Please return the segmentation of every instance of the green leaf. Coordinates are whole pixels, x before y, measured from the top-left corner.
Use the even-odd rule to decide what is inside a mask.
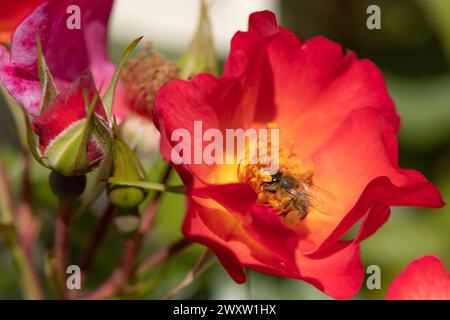
[[[134,49],[143,37],[135,38],[128,46],[125,50],[117,67],[110,84],[105,94],[102,98],[103,103],[108,119],[111,117],[114,100],[115,93],[120,74],[129,56]]]
[[[38,69],[39,79],[41,84],[42,96],[40,110],[41,113],[45,111],[58,94],[57,89],[52,76],[43,56],[42,47],[39,35],[37,33],[36,41],[37,45],[38,57]]]

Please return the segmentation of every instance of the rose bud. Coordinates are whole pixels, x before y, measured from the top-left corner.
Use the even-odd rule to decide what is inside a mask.
[[[203,72],[209,72],[213,74],[218,74],[218,68],[215,48],[213,40],[211,24],[209,17],[209,6],[206,1],[202,0],[200,8],[200,17],[196,32],[188,47],[180,59],[179,63],[180,69],[180,78],[187,79],[191,78],[197,74]]]
[[[50,103],[42,108],[41,114],[33,119],[31,124],[33,131],[29,133],[30,146],[35,156],[43,165],[56,171],[66,176],[76,176],[86,174],[99,165],[102,160],[111,148],[112,134],[107,121],[106,113],[95,86],[91,72],[85,72],[75,82],[71,84]],[[46,100],[45,94],[42,101]]]
[[[134,153],[124,141],[115,132],[114,137],[113,160],[111,177],[132,183],[137,182],[146,181],[146,175],[144,170],[138,159]],[[116,206],[124,208],[132,208],[138,206],[145,198],[147,194],[147,190],[133,186],[108,184],[107,190],[110,201]]]

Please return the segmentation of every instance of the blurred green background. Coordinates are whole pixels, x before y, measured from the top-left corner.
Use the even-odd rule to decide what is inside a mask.
[[[279,1],[279,13],[283,26],[293,31],[303,40],[316,35],[323,35],[356,52],[359,57],[367,57],[376,63],[382,70],[402,120],[399,136],[400,152],[400,167],[418,169],[439,187],[447,203],[450,197],[450,0],[321,0],[315,1]],[[438,255],[450,270],[450,207],[437,210],[410,208],[393,208],[389,221],[373,236],[361,244],[364,266],[374,264],[380,266],[382,274],[382,288],[378,290],[368,290],[365,285],[355,299],[383,299],[389,283],[411,260],[426,254]],[[249,281],[243,285],[235,284],[219,264],[216,263],[176,297],[181,298],[247,299],[327,299],[328,297],[313,287],[301,281],[282,279],[249,271]],[[194,246],[179,254],[163,266],[145,277],[141,298],[160,298],[172,288],[193,266],[203,250],[200,246]],[[160,247],[172,243],[181,237],[180,229],[184,206],[183,196],[165,195],[154,230],[148,238],[142,256],[146,256]],[[44,222],[35,254],[40,266],[52,242],[55,201],[47,184],[48,171],[35,164],[32,169],[33,193],[37,211]],[[18,143],[12,119],[7,107],[0,102],[0,156],[6,164],[17,196],[20,188],[21,171]],[[97,257],[87,288],[94,287],[107,277],[119,258],[121,246],[120,237],[114,228],[110,228]],[[72,247],[72,261],[76,261],[86,245],[96,220],[98,206],[94,206],[92,210],[74,221],[71,237]],[[0,241],[0,299],[10,299],[21,297],[10,255]],[[367,30],[366,25],[366,7],[376,3],[381,9],[381,30]],[[113,57],[117,58],[126,43],[112,42]],[[156,177],[163,165],[160,161],[151,171],[151,175]],[[180,52],[166,51],[167,56],[176,57]],[[177,184],[177,178],[173,177],[172,182]]]

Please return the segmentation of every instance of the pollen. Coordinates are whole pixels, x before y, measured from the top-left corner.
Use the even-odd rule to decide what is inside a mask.
[[[167,82],[177,78],[179,70],[175,63],[168,60],[163,56],[152,49],[152,44],[148,43],[135,57],[129,60],[122,73],[121,79],[126,88],[126,98],[135,110],[143,112],[152,110],[156,94],[161,87]]]

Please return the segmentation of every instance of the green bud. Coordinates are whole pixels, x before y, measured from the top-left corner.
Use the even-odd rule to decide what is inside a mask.
[[[114,142],[112,172],[111,177],[121,178],[127,181],[134,182],[146,181],[146,175],[138,159],[134,153],[125,142],[115,135]],[[130,186],[125,186],[108,184],[107,188],[108,196],[112,204],[119,207],[126,208],[130,208],[138,206],[145,198],[147,194],[146,190],[138,187]]]
[[[197,74],[203,72],[209,72],[216,75],[218,71],[217,59],[213,39],[211,25],[208,12],[209,10],[208,5],[205,0],[201,0],[200,17],[196,32],[187,49],[180,59],[179,64],[180,70],[179,77],[183,79],[187,79],[191,78]]]

